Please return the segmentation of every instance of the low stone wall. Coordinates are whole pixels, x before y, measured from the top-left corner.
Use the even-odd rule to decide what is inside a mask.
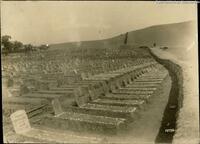
[[[182,67],[170,60],[160,58],[156,55],[149,49],[148,49],[151,54],[155,59],[158,63],[162,64],[169,72],[170,77],[171,75],[172,80],[172,84],[171,91],[169,97],[168,103],[165,110],[163,117],[162,124],[160,128],[159,132],[156,139],[156,142],[170,142],[170,144],[173,140],[174,135],[176,130],[177,130],[177,122],[179,115],[181,107],[182,109],[183,103],[183,99],[184,95],[183,94],[183,72]],[[168,131],[167,133],[167,130],[170,130],[170,132]]]
[[[180,109],[182,107],[183,103],[183,74],[181,66],[178,65],[169,60],[167,60],[161,59],[157,57],[153,54],[152,54],[157,61],[169,70],[169,73],[173,80],[174,80],[173,83],[177,85],[175,85],[177,92],[178,90],[178,109]]]

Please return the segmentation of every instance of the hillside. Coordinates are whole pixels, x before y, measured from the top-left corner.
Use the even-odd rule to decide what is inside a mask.
[[[171,46],[175,48],[173,49],[179,49],[183,47],[186,47],[191,44],[191,42],[194,38],[195,37],[194,33],[196,30],[195,26],[196,26],[195,22],[193,21],[188,21],[186,22],[169,24],[152,26],[150,27],[129,32],[128,37],[128,44],[139,45],[143,45],[152,46],[154,42],[158,45],[163,46]],[[52,44],[51,47],[53,49],[74,48],[78,47],[85,48],[83,47],[91,48],[95,47],[96,48],[112,48],[117,47],[122,44],[123,44],[124,38],[124,33],[123,35],[117,36],[109,39],[93,41],[76,42],[66,43],[56,44]]]
[[[118,46],[122,44],[124,39],[124,35],[120,35],[122,36],[118,36],[113,38],[102,40],[88,41],[78,42],[74,42],[64,43],[54,44],[50,45],[50,49],[58,49],[73,48],[80,48],[78,47],[85,48],[95,48],[93,47],[98,48],[115,48],[113,47]]]
[[[187,22],[185,22],[179,23],[169,24],[154,26],[143,29],[138,30],[130,32],[129,36],[128,43],[136,43],[146,45],[151,45],[155,42],[157,45],[164,46],[187,46],[192,42],[190,41],[194,38],[195,26],[195,22],[191,21]]]

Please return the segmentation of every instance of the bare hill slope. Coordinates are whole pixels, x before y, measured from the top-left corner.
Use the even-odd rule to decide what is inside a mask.
[[[159,45],[164,46],[185,46],[189,45],[194,38],[195,26],[195,22],[191,21],[187,21],[189,22],[176,23],[172,24],[159,25],[146,28],[130,32],[128,40],[128,43],[134,43],[146,45],[152,45],[154,42]]]
[[[184,55],[188,51],[188,47],[192,47],[191,46],[197,35],[195,35],[196,29],[196,22],[194,21],[188,21],[186,22],[176,23],[170,24],[158,25],[145,28],[129,32],[128,35],[128,44],[139,46],[143,45],[148,46],[152,46],[154,42],[155,43],[159,46],[165,46],[169,47],[168,51],[176,55]],[[112,38],[101,40],[92,41],[74,42],[68,43],[54,44],[50,45],[51,49],[55,49],[80,48],[88,48],[86,49],[93,48],[117,48],[121,45],[123,44],[125,38],[125,34],[121,34],[121,35]]]

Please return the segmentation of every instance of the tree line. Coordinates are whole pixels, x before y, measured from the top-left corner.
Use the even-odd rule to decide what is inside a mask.
[[[34,46],[31,44],[23,44],[22,42],[18,41],[14,40],[16,41],[11,41],[11,36],[9,35],[5,35],[1,37],[1,49],[2,53],[6,54],[11,53],[24,52],[28,52],[40,50],[46,50],[50,47],[47,45]]]

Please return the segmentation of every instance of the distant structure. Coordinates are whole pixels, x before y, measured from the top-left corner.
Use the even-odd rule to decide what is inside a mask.
[[[120,45],[120,49],[124,49],[124,48],[128,49],[131,48],[131,45],[128,45],[128,32],[126,33],[124,34],[126,35],[122,34],[125,36],[123,40],[122,38],[123,42],[123,43],[124,44]]]
[[[156,47],[156,43],[155,44],[154,42],[153,47]]]
[[[128,39],[128,31],[125,35],[124,43],[126,46]]]

